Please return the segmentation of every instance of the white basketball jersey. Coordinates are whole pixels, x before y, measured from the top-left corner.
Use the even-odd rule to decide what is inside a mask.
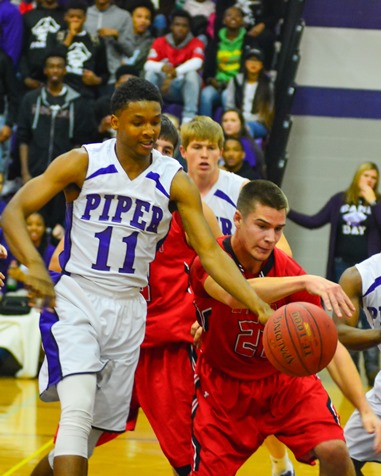
[[[154,258],[157,248],[168,233],[171,218],[171,214],[168,207],[171,183],[181,166],[176,160],[163,156],[154,149],[152,156],[152,164],[135,179],[131,181],[116,157],[115,148],[116,139],[111,139],[100,144],[85,145],[89,158],[88,171],[80,195],[67,209],[67,232],[65,236],[65,248],[62,265],[65,273],[77,274],[106,289],[121,293],[132,288],[146,287],[149,264]]]
[[[362,282],[362,297],[363,309],[369,323],[372,328],[377,329],[381,329],[381,252],[372,256],[366,260],[360,263],[355,265],[361,276]],[[381,351],[381,343],[378,346]]]
[[[221,170],[219,172],[219,178],[212,188],[202,199],[212,210],[218,219],[223,235],[230,235],[234,233],[235,229],[233,219],[237,204],[239,194],[242,187],[249,180],[228,171]]]

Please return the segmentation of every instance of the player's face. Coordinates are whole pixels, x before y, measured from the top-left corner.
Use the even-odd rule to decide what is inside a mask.
[[[231,140],[227,139],[224,145],[223,158],[226,166],[232,169],[239,166],[243,162],[245,154],[240,143],[236,140]]]
[[[150,156],[159,135],[161,126],[161,108],[159,103],[155,101],[137,101],[135,102],[130,102],[128,106],[116,115],[112,115],[111,120],[112,128],[117,131],[117,150],[119,146],[125,154],[134,159],[145,159]]]
[[[163,155],[171,157],[175,156],[174,155],[174,145],[169,141],[165,139],[159,138],[158,138],[156,142],[155,148]]]
[[[238,210],[235,214],[234,220],[237,230],[233,238],[235,247],[234,249],[239,260],[246,269],[253,272],[257,272],[256,268],[260,269],[261,263],[268,259],[275,246],[281,237],[286,221],[286,210],[279,210],[257,203],[254,210],[244,218]]]
[[[361,175],[359,179],[359,188],[362,189],[366,186],[371,187],[373,190],[376,185],[378,176],[378,175],[376,170],[365,170]]]
[[[151,14],[150,10],[144,7],[137,7],[133,12],[132,16],[133,28],[135,33],[139,35],[141,35],[147,31],[151,24]]]
[[[218,161],[222,154],[222,150],[219,148],[218,144],[207,141],[202,141],[192,140],[186,149],[182,146],[179,148],[184,159],[186,160],[188,168],[188,172],[190,176],[207,177],[211,177],[219,170]]]

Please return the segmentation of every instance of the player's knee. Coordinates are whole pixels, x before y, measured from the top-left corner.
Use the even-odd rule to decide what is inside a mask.
[[[315,449],[315,453],[321,463],[326,464],[334,464],[336,467],[341,466],[348,466],[348,462],[352,465],[348,450],[343,440],[330,440],[322,443],[318,445]]]

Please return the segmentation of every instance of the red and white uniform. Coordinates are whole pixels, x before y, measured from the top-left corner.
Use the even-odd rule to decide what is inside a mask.
[[[215,474],[234,475],[242,464],[254,453],[268,435],[274,434],[290,448],[299,460],[308,463],[314,460],[312,450],[318,444],[329,439],[344,439],[337,415],[325,390],[316,376],[293,378],[279,372],[268,361],[263,350],[262,340],[263,326],[256,315],[246,310],[235,310],[211,298],[206,292],[203,285],[207,275],[197,257],[191,268],[191,283],[194,291],[199,320],[204,329],[202,345],[196,369],[197,405],[194,417],[193,441],[195,452],[193,474],[200,476]],[[247,279],[260,276],[293,276],[305,274],[302,268],[291,258],[277,248],[257,276],[246,273],[236,259],[230,245],[230,237],[223,237],[218,240],[222,247],[231,254]],[[305,292],[298,292],[273,304],[274,310],[289,302],[306,301],[320,306],[320,299]]]

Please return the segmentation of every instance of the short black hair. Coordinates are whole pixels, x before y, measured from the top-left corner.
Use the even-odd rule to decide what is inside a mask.
[[[188,11],[179,9],[180,8],[177,8],[173,10],[170,15],[170,24],[172,24],[175,18],[179,17],[184,18],[186,18],[188,21],[190,27],[192,19],[192,18]]]
[[[69,0],[66,5],[65,8],[66,13],[69,9],[82,10],[86,15],[88,6],[85,0]]]
[[[48,50],[44,57],[43,62],[43,67],[45,67],[48,59],[55,57],[62,58],[65,64],[66,67],[67,63],[67,59],[65,49],[58,46],[56,46],[58,47],[53,49],[53,48]]]
[[[163,100],[158,88],[146,79],[135,77],[133,77],[119,87],[115,89],[111,99],[111,113],[114,114],[128,107],[130,102],[147,101],[154,101],[159,103],[162,108],[163,104]]]
[[[237,208],[241,213],[243,217],[245,217],[254,211],[257,203],[278,210],[285,210],[287,214],[289,210],[289,206],[287,198],[283,191],[274,183],[268,180],[258,180],[249,181],[241,190],[237,203]]]
[[[175,126],[171,120],[164,114],[162,114],[161,119],[161,130],[159,135],[159,139],[162,139],[167,140],[172,143],[172,144],[175,150],[176,149],[178,145],[179,141],[179,134]]]
[[[132,0],[126,5],[126,9],[132,14],[136,8],[145,8],[149,10],[151,14],[151,19],[152,21],[155,15],[155,8],[153,4],[150,0]]]

